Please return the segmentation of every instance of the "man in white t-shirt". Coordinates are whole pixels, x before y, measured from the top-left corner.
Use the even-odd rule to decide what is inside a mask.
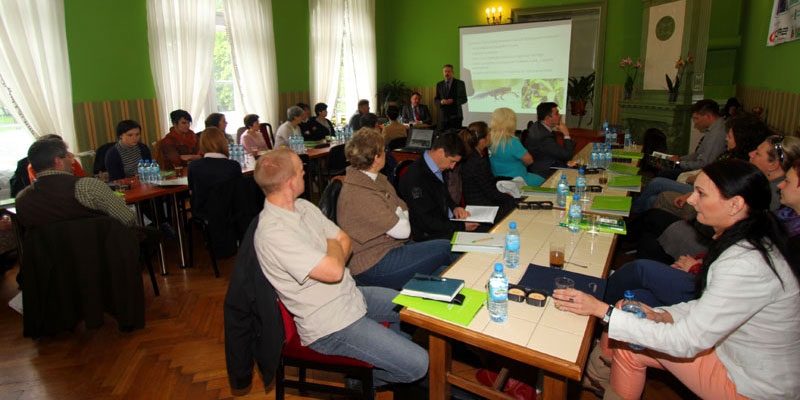
[[[266,195],[254,241],[258,260],[265,275],[276,290],[282,302],[293,315],[302,344],[322,354],[348,356],[374,365],[375,369],[373,373],[375,386],[391,383],[414,382],[426,376],[428,364],[427,352],[412,342],[399,331],[399,316],[391,300],[398,294],[394,290],[376,287],[358,287],[344,265],[351,252],[351,242],[348,235],[323,215],[315,205],[299,197],[305,190],[302,162],[292,150],[278,149],[259,158],[255,171],[255,179]],[[378,322],[389,322],[388,330]]]

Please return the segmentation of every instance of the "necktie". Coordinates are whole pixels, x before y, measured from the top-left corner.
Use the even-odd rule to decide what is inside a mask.
[[[450,86],[451,82],[450,81],[446,81],[446,90],[449,95],[450,90]]]
[[[419,115],[418,107],[416,105],[414,108],[414,115],[415,121],[419,121],[420,120]]]

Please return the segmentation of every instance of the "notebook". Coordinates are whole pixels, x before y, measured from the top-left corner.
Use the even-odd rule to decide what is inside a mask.
[[[451,252],[476,252],[498,254],[503,254],[505,243],[505,234],[478,233],[476,232],[454,232],[451,242]]]
[[[638,175],[618,175],[613,177],[608,181],[607,186],[610,188],[620,189],[632,192],[640,192],[642,183],[642,176]]]
[[[420,154],[431,148],[434,134],[434,130],[428,129],[419,129],[411,128],[408,133],[407,145],[402,148],[394,150],[396,151]]]
[[[464,209],[471,214],[465,219],[450,218],[453,221],[475,222],[484,223],[493,223],[499,210],[499,206],[487,206],[467,205]]]
[[[446,278],[435,276],[420,274],[415,274],[403,287],[400,293],[404,295],[449,302],[455,297],[464,286],[464,280],[452,278]]]
[[[632,203],[632,198],[625,196],[613,196],[601,195],[594,197],[589,211],[602,214],[607,214],[623,216],[627,216],[629,215]]]
[[[468,326],[483,305],[486,299],[486,294],[476,290],[468,288],[464,288],[461,292],[465,298],[462,304],[458,305],[400,294],[393,299],[394,303],[407,307],[412,310],[464,326]]]

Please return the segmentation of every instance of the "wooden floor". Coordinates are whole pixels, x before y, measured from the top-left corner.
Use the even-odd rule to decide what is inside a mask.
[[[219,261],[222,277],[215,279],[206,254],[197,242],[195,249],[196,268],[181,270],[174,265],[168,267],[169,275],[158,279],[161,291],[161,297],[154,297],[147,275],[143,273],[146,301],[146,328],[130,333],[120,333],[113,318],[107,318],[103,328],[87,331],[79,326],[74,332],[36,341],[22,337],[22,316],[4,304],[17,293],[16,267],[5,273],[0,286],[0,299],[4,302],[0,310],[0,400],[13,399],[61,400],[84,399],[220,399],[233,397],[226,378],[223,327],[223,302],[234,258]],[[650,379],[645,399],[677,399],[681,398],[660,382]],[[251,391],[240,398],[274,399],[274,384],[265,389],[260,377],[256,377]],[[593,394],[581,391],[576,383],[570,391],[570,399],[596,399]],[[287,390],[288,399],[331,398],[323,395],[299,396],[295,390]],[[320,380],[340,382],[342,376],[323,374],[311,376]],[[169,260],[176,260],[176,250],[173,243],[168,253]],[[392,392],[379,392],[378,399],[392,399]]]

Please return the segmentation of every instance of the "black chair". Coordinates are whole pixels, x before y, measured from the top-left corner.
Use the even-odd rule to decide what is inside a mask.
[[[402,148],[406,146],[407,138],[408,137],[399,137],[389,141],[387,145],[387,150],[391,150],[398,149]]]
[[[332,177],[345,174],[346,168],[349,164],[346,159],[345,152],[345,145],[343,144],[331,147],[326,159],[324,175],[329,181]]]
[[[241,137],[247,129],[247,127],[240,127],[237,129],[236,136],[236,142],[237,144],[241,144]]]
[[[337,223],[336,213],[337,209],[338,199],[342,186],[343,177],[337,176],[331,181],[321,194],[319,205],[321,212],[330,220],[335,223]]]
[[[141,270],[138,263],[140,250],[139,241],[134,231],[112,217],[100,216],[63,221],[41,226],[25,227],[21,271],[25,274],[20,285],[24,293],[23,336],[35,338],[52,335],[74,328],[79,321],[84,320],[87,329],[95,329],[103,324],[105,311],[115,316],[122,332],[144,327],[144,297]],[[156,282],[151,269],[151,279]]]
[[[93,167],[93,174],[96,175],[101,172],[107,172],[107,169],[105,165],[105,158],[106,154],[110,148],[116,144],[116,142],[113,142],[104,144],[97,148],[95,152],[95,157]]]
[[[408,168],[415,160],[407,159],[400,162],[396,167],[394,171],[393,178],[394,176],[392,183],[398,195],[400,195],[399,184],[402,177],[406,172]]]
[[[260,123],[260,130],[266,142],[269,149],[274,149],[275,140],[272,125],[268,123]]]

